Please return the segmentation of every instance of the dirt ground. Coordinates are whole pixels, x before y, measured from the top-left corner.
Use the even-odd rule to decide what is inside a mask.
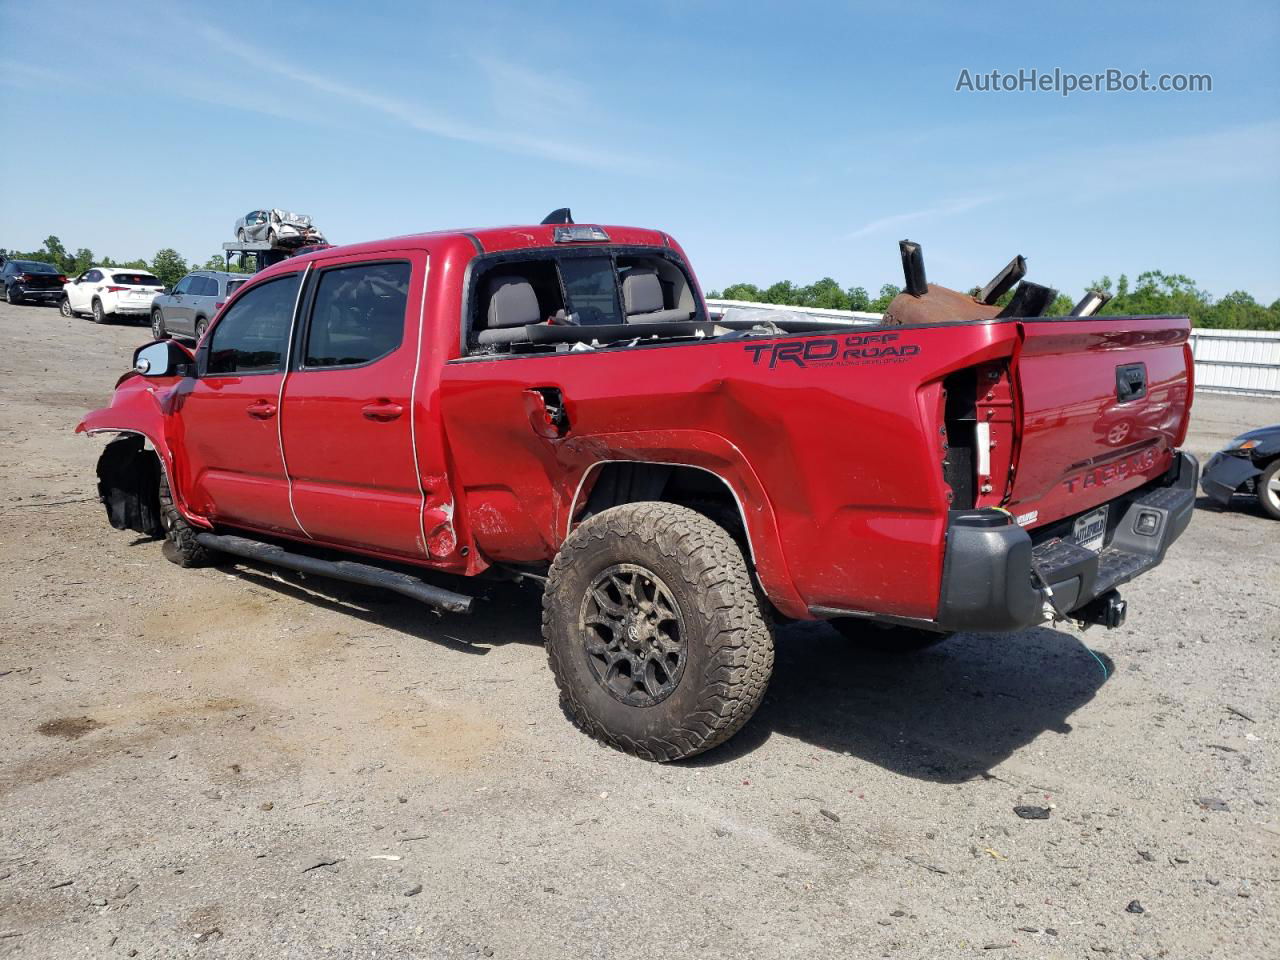
[[[764,708],[731,744],[683,765],[653,766],[597,746],[564,720],[539,641],[537,593],[512,587],[494,592],[476,616],[438,619],[412,601],[379,592],[241,566],[184,571],[162,559],[158,544],[110,529],[93,490],[94,462],[104,441],[72,435],[81,412],[103,404],[145,330],[64,319],[49,307],[0,308],[0,957],[527,958],[604,957],[1265,957],[1280,939],[1280,694],[1280,527],[1251,505],[1226,513],[1204,506],[1162,567],[1125,589],[1130,622],[1117,632],[1041,628],[1010,636],[966,635],[907,660],[859,652],[822,624],[781,630],[777,671]],[[1280,421],[1280,402],[1200,395],[1189,449],[1204,457],[1245,427]],[[1021,819],[1017,805],[1049,807],[1048,819]]]

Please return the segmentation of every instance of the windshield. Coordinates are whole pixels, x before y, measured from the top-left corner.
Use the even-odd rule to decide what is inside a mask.
[[[55,266],[41,261],[33,261],[15,260],[14,262],[18,268],[29,274],[58,274],[61,272]]]
[[[121,284],[145,286],[162,286],[161,282],[153,275],[146,273],[133,272],[125,273],[118,272],[113,274],[114,282]]]

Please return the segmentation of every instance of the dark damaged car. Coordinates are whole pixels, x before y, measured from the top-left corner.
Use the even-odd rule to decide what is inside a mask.
[[[1263,511],[1273,519],[1280,520],[1280,423],[1249,431],[1238,436],[1208,461],[1201,478],[1201,486],[1207,496],[1224,507],[1229,507],[1236,494],[1255,494]]]

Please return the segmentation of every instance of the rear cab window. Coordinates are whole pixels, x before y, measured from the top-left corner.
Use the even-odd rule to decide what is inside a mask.
[[[651,335],[658,327],[643,328],[643,324],[691,324],[706,322],[688,268],[667,250],[619,247],[585,251],[537,250],[482,259],[483,268],[473,271],[465,314],[468,354],[530,353],[532,343],[590,342],[607,336],[617,339]],[[554,334],[536,329],[544,325],[563,328]]]
[[[567,307],[575,315],[580,324],[615,324],[624,322],[619,302],[617,277],[612,259],[608,257],[582,257],[562,260],[559,265]]]

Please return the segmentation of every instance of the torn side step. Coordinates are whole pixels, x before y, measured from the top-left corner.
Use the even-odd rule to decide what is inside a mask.
[[[290,552],[279,546],[233,535],[221,535],[205,532],[197,535],[196,540],[202,546],[228,554],[266,563],[303,573],[388,589],[448,612],[469,614],[473,601],[472,597],[431,585],[412,575],[352,561],[330,561]]]

